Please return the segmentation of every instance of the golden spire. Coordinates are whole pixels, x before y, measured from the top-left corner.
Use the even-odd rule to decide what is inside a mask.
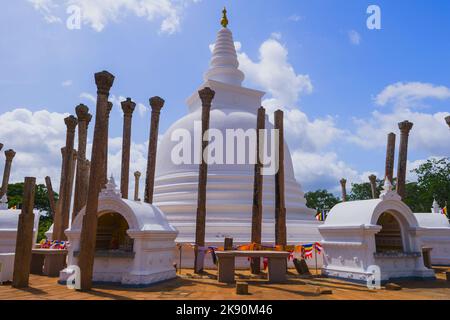
[[[225,28],[227,28],[229,22],[227,18],[227,11],[225,7],[224,6],[223,12],[222,10],[223,16],[221,21],[221,25]]]

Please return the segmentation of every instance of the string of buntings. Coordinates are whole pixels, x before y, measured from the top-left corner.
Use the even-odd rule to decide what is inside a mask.
[[[63,250],[67,249],[68,241],[59,241],[55,240],[51,241],[52,240],[47,240],[43,239],[40,243],[40,248],[43,249],[48,249]]]
[[[313,251],[316,251],[316,253],[321,254],[323,250],[323,248],[320,243],[316,242],[311,244],[294,245],[280,246],[279,245],[273,246],[266,246],[254,243],[249,244],[245,244],[237,246],[233,246],[233,250],[242,251],[286,251],[290,253],[289,260],[294,259],[295,254],[299,255],[305,259],[309,259],[313,257]],[[210,247],[201,247],[197,249],[204,254],[210,253],[214,264],[217,264],[217,260],[216,251],[224,251],[224,247],[208,246]],[[177,246],[179,248],[184,247],[195,248],[197,245],[190,243],[182,244],[178,243]]]

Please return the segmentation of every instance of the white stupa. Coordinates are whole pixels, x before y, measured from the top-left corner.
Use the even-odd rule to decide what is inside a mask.
[[[175,164],[171,159],[171,154],[180,140],[172,141],[174,133],[179,129],[187,129],[191,136],[191,150],[195,150],[193,145],[200,142],[201,137],[195,135],[193,127],[201,125],[201,101],[196,91],[187,100],[189,113],[176,122],[169,128],[160,141],[157,160],[154,202],[166,215],[170,223],[180,231],[176,242],[191,243],[195,242],[195,232],[199,163],[190,163]],[[243,87],[244,73],[238,69],[239,65],[231,31],[227,28],[227,24],[223,22],[223,27],[218,33],[209,68],[204,75],[204,81],[199,90],[208,87],[215,91],[215,97],[212,103],[210,118],[210,129],[220,130],[226,139],[225,129],[256,129],[257,110],[261,105],[264,92]],[[207,245],[223,244],[224,237],[232,237],[235,244],[250,243],[254,170],[254,164],[212,164],[208,166],[206,239]],[[285,145],[285,173],[287,224],[287,240],[291,244],[319,241],[321,238],[317,228],[320,223],[315,220],[315,211],[306,207],[304,195],[300,183],[296,181],[289,148]],[[274,244],[274,205],[275,201],[274,176],[264,176],[263,211],[263,243]],[[272,129],[273,125],[266,119],[266,129]],[[227,151],[225,148],[223,157],[225,160]],[[252,150],[249,154],[256,152]]]

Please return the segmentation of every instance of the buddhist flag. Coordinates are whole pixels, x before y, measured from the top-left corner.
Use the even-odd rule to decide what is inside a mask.
[[[319,221],[323,221],[322,222],[326,220],[326,214],[325,210],[321,210],[323,211],[317,213],[316,215],[316,219]]]
[[[442,210],[441,208],[441,213],[448,218],[449,218],[447,208],[447,206],[445,206]]]

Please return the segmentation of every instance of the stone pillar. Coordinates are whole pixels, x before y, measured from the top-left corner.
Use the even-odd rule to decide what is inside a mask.
[[[122,109],[124,113],[123,135],[122,148],[122,153],[121,176],[121,194],[124,199],[128,199],[129,177],[130,157],[131,139],[131,135],[132,115],[137,104],[127,97],[126,101],[121,102]]]
[[[134,200],[136,201],[140,201],[139,196],[139,186],[140,182],[141,172],[137,171],[134,173],[135,181],[135,185]]]
[[[387,177],[392,184],[393,182],[394,167],[395,153],[396,136],[393,132],[388,134],[387,143],[386,157],[385,170],[385,178]]]
[[[87,106],[81,104],[76,107],[76,112],[78,120],[78,152],[76,172],[76,178],[74,196],[74,201],[72,217],[72,221],[74,220],[80,210],[85,206],[87,197],[88,183],[89,178],[88,173],[86,153],[88,127],[92,117]]]
[[[446,122],[449,127],[450,127],[450,116],[447,116],[445,119]],[[0,149],[1,151],[1,147]]]
[[[0,144],[0,152],[2,150],[4,145],[1,143]]]
[[[21,212],[19,216],[16,240],[16,244],[14,262],[13,280],[12,285],[15,288],[23,288],[28,287],[32,252],[33,240],[34,218],[35,218],[33,210],[34,206],[36,182],[36,178],[27,177],[25,179],[23,199]]]
[[[148,152],[147,166],[145,186],[145,194],[144,201],[147,203],[153,203],[154,184],[154,180],[156,163],[156,158],[159,126],[160,112],[163,107],[165,102],[162,98],[158,97],[154,97],[150,99],[150,105],[152,109],[151,120],[151,125],[149,141]]]
[[[69,190],[70,194],[70,201],[72,201],[72,197],[74,188],[75,180],[75,176],[76,172],[77,164],[78,153],[77,150],[73,150],[72,153],[72,161],[70,174],[69,178],[70,184]]]
[[[54,197],[54,193],[52,185],[51,179],[48,175],[45,179],[47,191],[51,212],[52,217],[54,218],[56,213],[56,203]]]
[[[202,103],[202,138],[201,161],[199,167],[198,190],[197,204],[196,227],[195,249],[194,272],[199,273],[203,272],[204,262],[204,254],[198,250],[204,248],[205,244],[206,211],[206,193],[208,169],[207,164],[207,159],[204,159],[204,154],[208,144],[208,137],[204,137],[209,129],[211,105],[215,95],[215,91],[207,87],[198,92]],[[193,151],[197,153],[197,150]]]
[[[377,191],[376,183],[377,177],[374,175],[370,175],[369,178],[371,188],[372,196],[373,199],[377,199],[378,198]]]
[[[109,123],[110,113],[113,107],[113,103],[108,101],[107,105],[106,114],[106,135],[104,138],[103,146],[104,146],[103,152],[104,154],[103,174],[101,179],[98,181],[100,181],[99,190],[101,191],[106,185],[108,181],[108,154],[109,132]]]
[[[4,196],[2,195],[7,195],[9,181],[10,177],[12,163],[14,156],[15,158],[16,153],[14,150],[10,149],[5,151],[5,157],[6,157],[4,170],[2,186],[0,194],[0,198]]]
[[[67,128],[66,139],[66,144],[63,157],[63,162],[64,174],[61,174],[61,192],[56,216],[54,221],[53,240],[67,240],[64,232],[68,227],[69,223],[72,189],[72,174],[74,158],[73,156],[74,148],[75,130],[78,123],[77,117],[70,116],[64,119]]]
[[[275,244],[279,246],[287,246],[286,219],[285,196],[285,187],[284,150],[284,114],[282,110],[277,110],[274,115],[274,128],[279,130],[278,150],[276,150],[278,157],[278,170],[275,176]]]
[[[347,195],[346,186],[347,180],[343,178],[343,179],[340,180],[341,187],[342,201],[342,202],[346,202],[347,200]]]
[[[407,171],[407,162],[408,144],[409,134],[414,124],[408,121],[405,121],[398,124],[401,134],[400,138],[399,155],[397,173],[397,192],[403,200],[405,196],[406,175]]]
[[[83,219],[80,242],[80,254],[78,260],[78,265],[81,271],[81,290],[90,290],[92,286],[93,269],[97,228],[97,222],[99,187],[99,181],[104,177],[104,166],[106,158],[104,144],[107,139],[107,125],[108,127],[107,115],[109,91],[113,84],[114,80],[114,76],[106,71],[95,74],[97,88],[97,97],[96,116],[92,151],[90,177],[89,175],[89,187],[86,208],[86,212]]]
[[[254,169],[254,182],[253,195],[252,218],[252,231],[251,242],[260,245],[262,241],[262,223],[263,209],[262,205],[263,185],[263,177],[261,173],[262,167],[262,158],[264,155],[264,138],[263,131],[265,128],[265,109],[261,106],[258,110],[257,119],[257,132],[256,155],[256,161]],[[251,272],[254,274],[260,274],[260,258],[251,258]]]

